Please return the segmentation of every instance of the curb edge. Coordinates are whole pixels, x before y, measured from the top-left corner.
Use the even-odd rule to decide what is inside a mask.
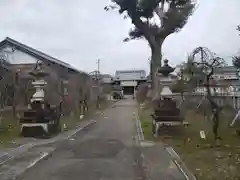
[[[45,160],[51,156],[55,151],[58,148],[54,148],[54,149],[46,154],[43,154],[39,159],[35,160],[34,164],[29,164],[29,165],[21,174],[17,175],[14,177],[12,178],[16,179],[18,178],[21,179],[23,177],[26,172],[33,168],[38,164],[44,160]],[[72,134],[67,137],[68,138],[66,138],[62,140],[66,140],[77,134],[79,132],[83,130],[89,126],[90,126],[96,123],[98,121],[92,120],[91,121],[82,127],[77,130]]]
[[[139,141],[144,141],[145,137],[144,139],[144,134],[141,126],[141,122],[139,117],[138,110],[137,111],[135,114],[136,118],[135,116],[136,120],[136,122],[135,122],[137,130],[137,136]]]
[[[171,158],[173,163],[177,166],[178,170],[182,173],[186,180],[197,180],[195,176],[190,172],[184,163],[181,159],[180,157],[172,147],[167,147],[169,148],[165,148],[165,149]],[[136,118],[136,124],[135,122],[137,129],[137,133],[138,141],[144,141],[144,136],[143,131],[141,125],[140,119],[139,118],[138,111],[137,109]],[[170,148],[172,151],[171,153],[169,150]],[[140,145],[141,147],[141,142]]]
[[[169,155],[172,159],[172,160],[179,170],[183,175],[184,176],[186,180],[197,180],[195,176],[192,173],[186,166],[185,164],[181,159],[177,152],[171,147],[165,147],[165,149],[168,153]]]

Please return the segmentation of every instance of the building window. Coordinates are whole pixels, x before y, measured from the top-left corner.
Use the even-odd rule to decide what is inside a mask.
[[[63,81],[62,79],[62,89],[63,95],[68,95],[68,80],[64,79]]]
[[[63,84],[66,85],[68,84],[68,80],[64,79],[66,80],[62,80]]]
[[[64,89],[64,95],[68,95],[68,90],[65,86]]]

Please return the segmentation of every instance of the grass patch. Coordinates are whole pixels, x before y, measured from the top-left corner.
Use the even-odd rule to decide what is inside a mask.
[[[158,138],[154,138],[151,131],[152,127],[150,113],[151,115],[151,109],[139,109],[139,115],[144,133],[146,139],[157,141],[161,141],[168,145],[173,147],[180,155],[182,159],[198,179],[208,180],[233,180],[240,179],[240,137],[235,134],[235,128],[230,128],[228,125],[231,119],[228,113],[221,114],[220,134],[223,139],[219,146],[215,146],[214,137],[212,133],[212,126],[211,121],[206,118],[200,113],[196,114],[194,111],[189,111],[186,113],[185,120],[190,123],[190,126],[186,128],[173,129],[166,134],[162,135]],[[207,136],[206,140],[201,140],[199,132],[200,130],[204,130]]]
[[[140,109],[139,107],[139,117],[141,124],[141,126],[143,130],[144,137],[146,140],[150,140],[154,141],[155,139],[153,135],[152,136],[152,131],[151,116],[150,117],[151,113],[151,109]]]
[[[67,128],[68,129],[72,129],[76,127],[80,122],[90,118],[93,118],[98,115],[97,113],[102,111],[108,107],[113,103],[109,101],[101,101],[100,107],[98,109],[95,104],[91,105],[89,108],[89,109],[85,114],[83,119],[80,119],[80,112],[64,117],[63,116],[60,120],[61,127],[63,127],[63,124],[66,124]]]
[[[15,117],[13,116],[11,112],[7,111],[5,112],[1,112],[2,117],[0,127],[0,147],[4,147],[8,145],[8,143],[12,141],[18,137],[20,136],[20,127],[19,120]]]
[[[3,147],[9,147],[7,146],[11,144],[11,142],[20,137],[20,130],[21,130],[18,118],[13,116],[11,110],[8,110],[4,111],[0,111],[2,119],[0,125],[0,148]],[[105,109],[111,105],[111,102],[109,101],[102,101],[99,109],[96,109],[96,106],[92,106],[90,107],[88,112],[85,115],[83,119],[80,119],[80,113],[77,113],[69,116],[63,117],[59,120],[62,128],[64,123],[65,125],[66,123],[67,129],[72,129],[76,127],[80,122],[86,119],[93,118],[96,114],[97,111],[101,111]]]
[[[81,120],[80,117],[80,112],[78,113],[73,114],[75,113],[73,113],[69,115],[61,117],[60,122],[60,124],[63,130],[64,123],[66,125],[67,129],[67,130],[75,128],[79,123],[91,117],[95,114],[96,110],[95,108],[91,108],[86,112],[85,112],[84,116]]]

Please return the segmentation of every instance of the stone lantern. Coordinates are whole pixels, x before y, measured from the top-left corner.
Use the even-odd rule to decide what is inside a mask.
[[[61,114],[61,103],[53,109],[51,106],[45,99],[44,87],[48,84],[47,83],[44,79],[46,77],[50,74],[46,72],[37,64],[37,67],[31,72],[29,74],[35,77],[35,81],[32,82],[32,84],[36,90],[31,99],[30,105],[26,111],[24,111],[22,117],[20,117],[21,131],[22,135],[27,136],[43,136],[48,137],[52,133],[56,133],[59,129],[59,121]]]
[[[159,94],[161,99],[165,97],[172,96],[172,92],[170,88],[168,87],[172,84],[172,80],[170,76],[170,74],[176,69],[169,66],[168,61],[166,58],[163,62],[164,62],[164,65],[158,69],[158,75],[157,73],[158,81],[158,86],[160,90],[161,88],[160,94]]]
[[[33,76],[34,78],[35,76],[35,81],[32,82],[32,84],[36,90],[36,91],[33,95],[31,99],[31,102],[37,101],[44,102],[45,95],[44,90],[44,88],[47,84],[47,82],[43,79],[49,75],[49,73],[43,71],[45,70],[41,69],[40,65],[36,65],[38,66],[31,72],[29,74]]]
[[[155,136],[157,136],[159,132],[160,127],[170,126],[175,125],[181,124],[182,120],[183,120],[181,116],[180,115],[180,111],[181,110],[176,107],[176,102],[172,100],[172,92],[170,88],[168,87],[172,84],[172,80],[170,76],[170,75],[174,70],[174,68],[170,67],[168,64],[168,60],[164,60],[164,64],[160,69],[159,67],[157,75],[158,79],[158,89],[162,89],[161,90],[158,95],[161,97],[155,99],[154,104],[155,105],[153,114],[152,115],[152,131]]]

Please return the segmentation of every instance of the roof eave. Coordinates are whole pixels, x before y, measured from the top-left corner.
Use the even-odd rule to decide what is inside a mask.
[[[1,47],[7,44],[13,45],[18,49],[27,53],[39,59],[40,60],[45,61],[43,60],[49,61],[49,62],[58,64],[63,67],[73,71],[73,72],[80,73],[87,75],[89,74],[83,71],[78,70],[70,65],[70,64],[64,62],[50,56],[35,49],[25,45],[19,42],[8,37],[7,37],[2,41],[0,43],[0,47]]]

